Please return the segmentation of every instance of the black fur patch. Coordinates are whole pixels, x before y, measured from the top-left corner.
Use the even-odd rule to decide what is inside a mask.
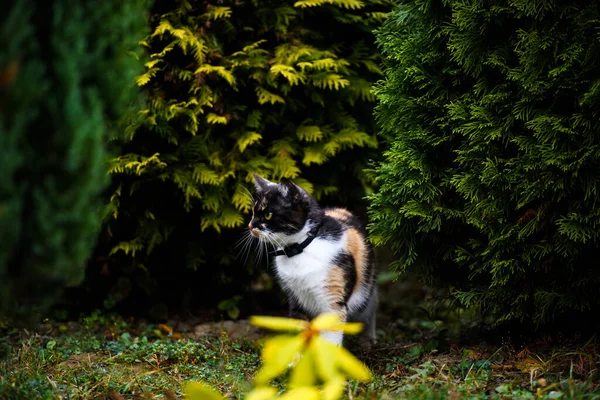
[[[273,186],[257,192],[254,197],[253,210],[254,214],[252,224],[259,229],[267,228],[274,232],[281,232],[287,234],[292,234],[297,232],[302,229],[306,222],[308,215],[308,209],[307,205],[288,196],[283,195],[278,186]],[[269,213],[273,214],[268,220],[267,217]]]
[[[283,233],[289,235],[296,233],[304,227],[308,219],[318,223],[322,217],[323,212],[318,206],[317,202],[301,188],[287,180],[282,180],[281,184],[270,184],[266,181],[257,181],[257,190],[253,197],[253,218],[250,223],[258,229],[262,229],[266,228],[275,233]],[[272,215],[267,219],[270,212]]]
[[[336,256],[333,263],[341,268],[343,272],[344,276],[345,283],[343,300],[343,304],[338,304],[341,306],[345,306],[349,299],[352,294],[352,291],[356,282],[357,277],[356,270],[355,261],[353,256],[347,253],[342,253]]]
[[[344,228],[342,224],[337,220],[329,216],[324,215],[322,218],[322,223],[320,228],[316,236],[331,239],[338,239],[342,236],[344,232]]]

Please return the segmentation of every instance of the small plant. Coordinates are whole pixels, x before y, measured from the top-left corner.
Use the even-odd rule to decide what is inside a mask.
[[[221,301],[218,305],[218,309],[226,312],[229,317],[234,320],[238,318],[240,311],[238,305],[243,297],[238,295]]]
[[[273,399],[290,400],[294,399],[303,400],[333,400],[340,399],[348,379],[353,379],[364,382],[371,381],[371,374],[367,367],[344,348],[331,343],[321,337],[321,331],[342,331],[348,334],[358,334],[362,329],[362,323],[342,323],[336,314],[322,314],[311,322],[280,317],[255,316],[249,321],[256,326],[286,333],[275,336],[266,342],[261,353],[263,364],[255,377],[256,387],[246,395],[246,400],[266,400]],[[222,396],[209,386],[201,382],[191,382],[186,387],[187,398],[194,400],[223,400]],[[290,390],[278,397],[276,388],[268,385],[272,380],[284,374],[290,368],[288,385]]]

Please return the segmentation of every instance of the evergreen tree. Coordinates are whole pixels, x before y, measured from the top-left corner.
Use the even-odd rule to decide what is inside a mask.
[[[121,271],[142,276],[138,280],[161,277],[161,291],[156,285],[147,287],[147,291],[169,298],[163,291],[171,278],[179,297],[184,290],[180,283],[183,276],[213,283],[236,278],[239,283],[247,284],[241,262],[233,262],[237,252],[233,246],[241,228],[246,224],[250,209],[253,172],[272,179],[291,178],[319,198],[340,194],[355,199],[363,198],[371,183],[362,168],[377,146],[372,115],[374,97],[370,88],[381,73],[372,29],[380,24],[388,10],[388,0],[307,0],[288,2],[278,0],[230,1],[178,1],[157,1],[150,21],[152,32],[141,42],[150,54],[145,73],[136,81],[149,95],[149,104],[114,142],[121,154],[112,160],[113,192],[106,220],[107,242],[101,252],[108,252],[119,260]],[[203,270],[202,275],[183,275],[199,269]]]
[[[471,306],[496,317],[496,322],[523,321],[544,322],[565,313],[587,312],[600,305],[595,293],[600,282],[600,270],[595,264],[600,257],[600,209],[597,202],[600,180],[600,80],[599,1],[446,1],[403,1],[378,33],[378,41],[386,57],[386,79],[377,86],[377,117],[389,149],[376,172],[381,188],[372,198],[370,231],[376,244],[389,243],[397,254],[396,269],[416,271],[431,282],[450,286],[453,295],[463,306]]]
[[[137,91],[132,82],[144,64],[126,53],[134,48],[145,29],[147,6],[143,1],[122,1],[16,0],[0,16],[0,146],[3,150],[0,159],[0,315],[14,315],[16,311],[33,306],[47,305],[64,285],[77,284],[83,277],[85,264],[96,240],[100,224],[101,192],[108,185],[105,144],[108,134],[127,110]]]

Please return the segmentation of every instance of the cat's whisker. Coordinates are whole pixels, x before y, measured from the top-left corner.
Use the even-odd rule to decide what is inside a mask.
[[[279,247],[280,248],[284,251],[284,252],[287,256],[287,253],[285,253],[285,245],[282,241],[281,238],[277,237],[277,235],[273,233],[271,233],[270,239],[273,246],[273,253],[275,253]]]
[[[283,241],[283,239],[278,236],[274,234],[273,233],[273,238],[280,247],[285,247],[285,245]]]
[[[281,241],[281,239],[277,238],[274,234],[272,238],[272,239],[276,245],[274,245],[276,251],[277,249],[277,247],[285,248],[285,246]]]
[[[239,184],[242,188],[243,189],[244,189],[247,195],[251,198],[253,198],[253,197],[252,193],[248,190],[248,188],[240,184]]]
[[[275,251],[279,245],[275,236],[276,235],[271,234],[268,236],[267,237],[272,247],[273,247]],[[269,254],[268,252],[267,255]]]
[[[253,239],[250,233],[248,232],[242,240],[244,241],[238,246],[241,246],[240,250],[237,257],[235,257],[239,259],[245,255],[244,260],[244,265],[246,264],[251,248]]]
[[[244,263],[245,265],[252,250],[253,252],[253,247],[260,248],[260,240],[257,244],[256,241],[256,239],[250,234],[249,233],[249,238],[250,238]],[[256,242],[256,246],[254,246],[255,244]]]
[[[297,229],[295,226],[289,223],[285,223],[285,225],[283,226],[285,226],[292,229]]]
[[[269,264],[270,266],[269,250],[267,246],[265,247],[267,262],[267,269]],[[271,238],[270,240],[269,236],[266,236],[269,241],[270,242],[271,242]]]
[[[258,247],[256,252],[257,254],[256,261],[256,265],[260,265],[262,258],[262,247],[264,246],[264,242],[261,240],[259,240],[258,243]]]
[[[251,231],[247,231],[240,252],[238,255],[244,257],[244,262],[243,260],[244,265],[246,265],[254,241],[254,238],[250,232]]]
[[[270,263],[269,252],[269,245],[273,246],[272,240],[271,237],[271,233],[269,233],[264,236],[266,240],[265,243],[265,250],[267,261],[267,265],[271,264]]]
[[[243,185],[238,183],[238,186],[242,188],[242,189],[246,192],[242,194],[246,195],[253,203],[254,199],[254,198],[251,192]]]
[[[267,230],[263,231],[264,238],[272,245],[273,244],[272,239],[273,233]]]
[[[282,239],[274,236],[273,238],[280,247],[285,247],[284,243],[283,243]]]
[[[261,240],[260,242],[261,244],[260,253],[260,262],[262,262],[264,254],[267,250],[267,243],[265,240]]]
[[[245,242],[248,238],[250,236],[250,232],[247,230],[245,230],[241,235],[242,237],[236,241],[235,246],[236,248],[240,246],[245,243]]]

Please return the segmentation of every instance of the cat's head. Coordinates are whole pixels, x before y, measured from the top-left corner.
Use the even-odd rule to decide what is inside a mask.
[[[248,227],[255,237],[261,237],[264,233],[282,236],[289,236],[299,232],[304,228],[309,217],[317,206],[315,200],[303,189],[289,180],[284,178],[278,183],[271,182],[254,174],[256,191],[253,197],[252,217]]]

